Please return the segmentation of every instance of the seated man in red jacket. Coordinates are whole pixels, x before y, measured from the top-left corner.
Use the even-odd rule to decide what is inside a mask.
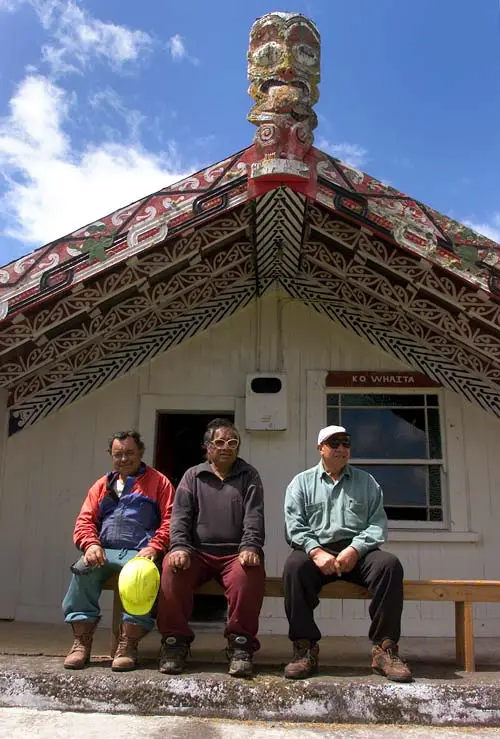
[[[93,635],[100,617],[99,600],[103,585],[113,573],[117,573],[132,557],[139,556],[154,560],[168,550],[171,512],[174,498],[174,487],[164,475],[143,463],[144,444],[136,430],[114,433],[109,442],[109,451],[112,461],[113,471],[100,478],[90,489],[75,523],[73,538],[75,544],[83,553],[84,574],[74,574],[63,602],[65,621],[71,624],[75,640],[63,666],[68,669],[83,669],[89,662]],[[136,664],[138,642],[155,625],[152,616],[133,616],[124,612],[122,618],[121,635],[111,668],[116,671],[133,670]]]
[[[162,673],[177,674],[183,671],[190,643],[195,637],[188,623],[193,607],[193,595],[197,586],[213,578],[223,585],[228,605],[225,635],[228,641],[229,675],[248,678],[252,673],[252,655],[260,646],[257,639],[258,621],[264,593],[265,575],[263,563],[264,525],[264,507],[262,483],[258,471],[238,456],[240,441],[238,431],[230,421],[218,418],[208,424],[204,439],[207,461],[187,470],[177,488],[172,517],[170,554],[164,559],[158,607],[158,627],[162,637],[159,668]]]

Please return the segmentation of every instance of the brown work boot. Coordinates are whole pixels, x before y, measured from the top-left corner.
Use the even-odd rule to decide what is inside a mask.
[[[71,648],[64,661],[64,668],[69,669],[82,669],[89,665],[93,635],[98,621],[79,620],[71,623],[75,639]]]
[[[228,646],[226,650],[227,656],[230,662],[228,670],[229,675],[236,677],[251,677],[253,672],[252,658],[253,656],[253,649],[251,641],[248,637],[241,634],[228,634]]]
[[[390,680],[398,682],[410,682],[413,680],[412,673],[407,663],[403,660],[399,656],[397,643],[389,639],[385,639],[381,644],[372,646],[372,667],[373,671],[386,677]]]
[[[120,637],[116,651],[110,668],[114,671],[130,671],[136,669],[137,659],[138,643],[143,636],[149,631],[143,627],[129,622],[125,622],[121,624]]]
[[[285,678],[292,679],[303,679],[310,676],[317,671],[318,663],[319,647],[318,643],[305,639],[293,641],[293,660],[285,666],[284,673]]]

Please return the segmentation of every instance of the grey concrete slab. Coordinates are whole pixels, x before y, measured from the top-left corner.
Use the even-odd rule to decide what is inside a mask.
[[[262,665],[253,680],[237,680],[211,666],[192,664],[187,673],[180,676],[164,676],[157,671],[156,664],[143,661],[136,672],[120,674],[110,672],[108,660],[95,660],[90,668],[82,671],[65,671],[60,658],[1,656],[0,661],[0,706],[141,715],[173,715],[248,720],[305,721],[335,723],[392,723],[443,726],[500,726],[500,684],[488,673],[477,673],[465,679],[457,674],[454,680],[437,673],[418,676],[413,684],[396,684],[374,675],[337,671],[324,671],[316,677],[305,681],[286,681],[279,670]]]

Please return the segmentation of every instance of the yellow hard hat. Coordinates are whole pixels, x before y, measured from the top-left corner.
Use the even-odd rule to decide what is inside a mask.
[[[157,596],[160,584],[160,575],[157,567],[152,560],[142,557],[134,557],[124,565],[119,575],[118,588],[124,610],[131,615],[143,616],[149,613]]]

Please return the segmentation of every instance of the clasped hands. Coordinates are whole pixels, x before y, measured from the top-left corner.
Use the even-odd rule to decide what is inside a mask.
[[[174,572],[186,570],[191,566],[191,557],[189,552],[184,550],[177,550],[170,553],[168,556],[169,565]],[[258,566],[260,563],[260,557],[257,552],[246,550],[244,550],[239,553],[238,558],[240,563],[243,567],[250,566]]]
[[[359,555],[356,549],[352,546],[348,546],[336,555],[331,554],[319,546],[309,551],[309,556],[324,575],[336,575],[340,578],[344,572],[350,572],[355,566],[359,559]]]

